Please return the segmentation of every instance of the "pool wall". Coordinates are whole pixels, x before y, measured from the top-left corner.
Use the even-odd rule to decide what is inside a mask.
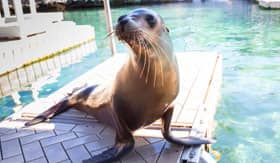
[[[28,90],[33,89],[32,86],[34,82],[43,77],[60,68],[78,61],[84,56],[92,52],[96,51],[95,35],[93,27],[85,25],[77,25],[73,22],[69,21],[62,21],[51,26],[47,32],[34,36],[19,40],[0,42],[0,93],[0,97],[3,96],[11,95],[16,98],[15,92],[19,90]]]

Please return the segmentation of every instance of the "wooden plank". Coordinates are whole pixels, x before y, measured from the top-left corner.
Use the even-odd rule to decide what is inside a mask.
[[[179,70],[180,76],[180,86],[179,93],[177,97],[174,102],[175,106],[175,109],[173,114],[172,123],[176,123],[178,122],[177,120],[179,116],[182,112],[184,108],[183,106],[185,102],[189,96],[193,86],[195,83],[200,70],[199,64],[197,63],[198,61],[198,59],[187,55],[181,54],[182,55],[177,55],[178,61]],[[186,118],[186,119],[190,120],[190,117]],[[188,115],[190,114],[185,114]]]
[[[198,76],[196,81],[192,88],[191,93],[188,98],[183,107],[184,108],[177,120],[177,122],[184,122],[186,118],[185,116],[187,115],[187,109],[195,109],[200,107],[200,106],[203,102],[207,90],[209,86],[209,82],[211,79],[211,74],[212,74],[216,59],[216,56],[206,55],[200,58],[203,60],[200,63],[201,69]]]
[[[220,91],[222,83],[222,58],[221,56],[217,56],[219,57],[217,61],[215,72],[212,83],[212,86],[210,87],[208,95],[206,101],[205,99],[205,104],[207,107],[208,121],[208,126],[206,136],[211,138],[212,137],[212,133],[214,129],[214,121],[217,106],[219,101],[220,95]]]
[[[186,117],[185,121],[181,122],[175,122],[176,118],[173,114],[172,120],[174,121],[170,122],[173,124],[170,126],[175,127],[180,127],[187,128],[191,128],[196,114],[197,112],[197,110],[195,109],[187,109],[185,112],[185,119]],[[160,126],[162,121],[158,120],[156,121],[151,125],[156,126]],[[175,105],[175,111],[177,108],[177,111],[183,110],[183,108],[178,109],[178,107],[182,107],[181,106]]]
[[[183,160],[187,160],[188,163],[198,163],[199,161],[200,156],[203,149],[202,150],[202,145],[198,146],[194,146],[185,148],[182,155],[181,159]],[[190,136],[204,137],[205,132],[203,132],[203,129],[201,125],[201,120],[200,118],[203,113],[203,107],[201,107],[198,111],[196,118],[192,127],[198,130],[198,132],[192,132],[191,131]]]
[[[209,123],[214,117],[213,110],[215,110],[216,105],[210,105],[208,104],[213,104],[213,102],[206,102],[214,100],[217,101],[217,99],[213,99],[213,95],[215,95],[211,92],[217,92],[217,90],[215,90],[219,87],[215,87],[213,86],[218,86],[216,82],[215,84],[216,79],[219,80],[221,74],[219,73],[221,68],[221,58],[218,56],[216,56],[214,67],[213,68],[211,73],[210,71],[210,78],[207,89],[206,88],[206,93],[203,99],[202,103],[199,108],[197,115],[193,124],[193,128],[198,130],[201,132],[193,132],[191,131],[190,135],[193,136],[204,137],[209,127]],[[199,162],[202,150],[203,150],[203,146],[199,146],[194,146],[189,148],[185,148],[182,155],[182,160],[193,163],[195,163]],[[212,114],[209,113],[212,112]]]

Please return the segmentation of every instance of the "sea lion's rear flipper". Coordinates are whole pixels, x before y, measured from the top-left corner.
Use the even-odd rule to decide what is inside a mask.
[[[175,144],[182,145],[186,145],[188,146],[193,145],[210,144],[215,143],[215,140],[208,139],[196,137],[191,136],[184,138],[177,138],[172,135],[170,126],[173,112],[174,108],[174,106],[170,106],[167,111],[166,111],[161,119],[162,119],[162,133],[165,139],[170,142]]]
[[[68,99],[66,98],[62,100],[61,101],[50,108],[36,117],[30,121],[25,123],[25,125],[26,127],[34,125],[47,120],[48,119],[52,118],[54,116],[66,111],[67,110],[71,107],[68,103]]]
[[[78,92],[77,94],[81,96],[84,98],[86,98],[89,96],[90,92],[94,90],[96,86],[95,85],[90,87],[86,88],[87,84],[83,85],[84,86],[74,88],[70,93],[59,102],[50,108],[33,119],[25,124],[26,127],[34,125],[47,120],[57,115],[66,111],[72,107],[75,102],[72,101],[78,101],[78,99],[73,100],[73,97],[80,97],[78,96],[74,96],[75,93]],[[71,101],[72,104],[71,105],[69,101]],[[81,93],[79,94],[79,90]],[[83,94],[85,97],[82,96]]]
[[[123,141],[119,141],[117,140],[114,146],[98,155],[94,156],[90,159],[82,161],[84,162],[82,163],[107,163],[111,162],[116,161],[121,157],[130,152],[133,148],[135,143],[133,137],[131,137],[131,139]]]

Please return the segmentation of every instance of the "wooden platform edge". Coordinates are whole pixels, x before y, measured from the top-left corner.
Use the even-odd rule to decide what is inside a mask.
[[[191,131],[190,135],[193,136],[198,136],[203,137],[212,138],[215,126],[213,125],[215,124],[214,120],[216,109],[220,96],[220,89],[222,81],[222,56],[219,54],[217,54],[216,63],[212,71],[211,79],[212,79],[209,83],[207,93],[201,106],[199,110],[203,116],[196,118],[192,128],[201,131],[198,135],[197,132],[193,132]],[[203,152],[209,152],[211,145],[202,145],[198,146],[184,147],[184,149],[181,156],[181,161],[179,162],[185,163],[183,162],[192,163],[199,163]]]

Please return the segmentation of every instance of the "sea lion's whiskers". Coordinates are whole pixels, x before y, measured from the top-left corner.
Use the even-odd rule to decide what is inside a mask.
[[[136,36],[138,36],[138,32],[135,32],[133,36],[134,46],[132,47],[134,50],[135,46],[137,46],[135,47],[140,46],[141,49],[141,47],[139,41],[139,37]]]
[[[163,39],[159,36],[157,35],[153,35],[151,36],[147,31],[143,30],[141,30],[142,32],[148,36],[149,36],[153,39],[158,38],[159,39],[164,42],[164,43],[169,44],[169,42],[167,40]],[[154,37],[155,37],[156,38],[154,38]]]
[[[141,62],[142,52],[146,53],[144,52],[147,50],[144,44],[142,44],[142,40],[138,38],[139,45],[140,49],[139,47],[139,52],[137,60],[137,63],[140,63]]]
[[[136,40],[132,39],[131,39],[130,43],[131,41],[131,46],[130,47],[132,51],[135,47],[135,41]]]
[[[157,59],[159,60],[160,68],[161,80],[161,84],[163,85],[161,85],[163,88],[164,84],[164,76],[163,69],[162,60],[161,59]],[[159,56],[159,52],[161,52],[157,49],[158,48],[153,45],[154,49],[156,49],[156,53],[154,53],[158,55],[158,57],[160,57],[162,56]]]
[[[145,34],[146,38],[150,40],[150,43],[151,41],[154,45],[157,44],[157,40],[156,40],[150,35],[146,33]],[[164,52],[164,49],[162,47],[158,46],[157,48],[159,48],[159,50],[162,50],[158,52],[160,52],[160,53]]]
[[[154,40],[150,35],[144,34],[146,35],[143,35],[148,42],[149,40],[149,43],[152,47],[152,45],[156,45],[157,44],[157,40]],[[164,52],[164,48],[163,50],[162,48],[158,46],[156,47],[154,46],[153,50],[155,50],[159,53],[156,54],[160,54]]]
[[[164,87],[164,76],[162,63],[160,60],[160,65],[161,69],[159,70],[161,70],[161,74],[162,80],[161,79],[162,83],[162,87]]]
[[[154,80],[153,85],[154,89],[156,86],[157,72],[157,68],[156,70],[157,65],[156,67],[156,62],[154,62]],[[156,57],[156,59],[157,59],[157,58]]]
[[[137,42],[139,46],[139,53],[138,51],[139,55],[137,59],[137,62],[141,62],[140,61],[142,54],[142,48],[143,48],[140,40],[138,36],[136,39],[137,39]]]
[[[136,40],[137,38],[135,33],[133,36],[133,47],[132,47],[134,50],[135,46],[137,46],[137,41]]]
[[[142,44],[144,48],[144,56],[145,54],[144,59],[144,65],[142,70],[141,79],[144,74],[144,72],[146,68],[146,66],[145,66],[147,62],[147,57],[150,57],[148,55],[149,49],[145,43],[143,38],[142,40]],[[146,76],[145,81],[147,85],[147,75],[146,73]],[[147,73],[148,73],[149,69],[147,69]],[[150,67],[148,64],[148,68]],[[149,59],[148,62],[149,64]]]
[[[159,60],[158,61],[160,67],[159,71],[160,69],[160,74],[159,79],[161,79],[161,85],[163,88],[164,84],[164,78],[163,67],[161,59],[155,58]],[[157,73],[155,69],[156,74],[155,72],[155,76],[157,76]],[[156,64],[156,63],[157,62],[153,63]]]
[[[144,35],[143,35],[145,38],[150,40],[150,42],[155,43],[157,43],[157,39],[156,41],[154,37],[156,37],[160,39],[162,41],[167,42],[167,41],[162,39],[158,36],[157,35],[153,35],[153,37],[148,33],[146,31],[142,30],[142,31]],[[159,50],[159,54],[165,54],[163,56],[167,59],[168,59],[169,63],[170,61],[170,59],[164,49],[160,46],[156,47],[159,48],[160,52]]]
[[[147,54],[146,53],[146,49],[144,52],[144,64],[140,74],[140,78],[142,78],[144,71],[144,70],[146,66],[146,58]]]
[[[150,61],[151,63],[150,59],[151,60],[150,56],[146,56],[148,57],[148,65],[147,70],[146,77],[145,81],[147,85],[148,82],[148,80],[150,69]],[[149,52],[150,54],[150,50],[148,50]]]
[[[112,35],[116,32],[114,29],[113,31],[107,34],[103,39],[106,39]]]
[[[150,35],[143,35],[145,39],[149,42],[151,43],[149,43],[151,47],[155,53],[153,53],[157,56],[155,57],[162,57],[158,54],[161,54],[163,50],[158,48],[159,47],[155,46],[153,42],[155,40],[150,39],[152,38],[148,36]],[[164,79],[163,68],[161,59],[159,59],[160,69],[162,82],[161,83],[162,88],[164,85],[164,81],[163,81]]]
[[[159,53],[156,47],[152,44],[150,44],[151,46],[151,48],[147,48],[147,52],[148,50],[149,54],[152,54],[151,51],[154,51],[155,57],[156,55],[155,59],[157,59],[157,57],[159,57],[158,53]],[[152,59],[151,56],[148,56],[148,67],[146,75],[146,83],[148,83],[148,79],[150,74],[151,60]],[[156,62],[154,62],[155,71],[154,72],[154,80],[153,85],[155,88],[156,81],[157,77],[156,79],[157,71],[156,66]],[[146,46],[148,45],[143,44]]]

